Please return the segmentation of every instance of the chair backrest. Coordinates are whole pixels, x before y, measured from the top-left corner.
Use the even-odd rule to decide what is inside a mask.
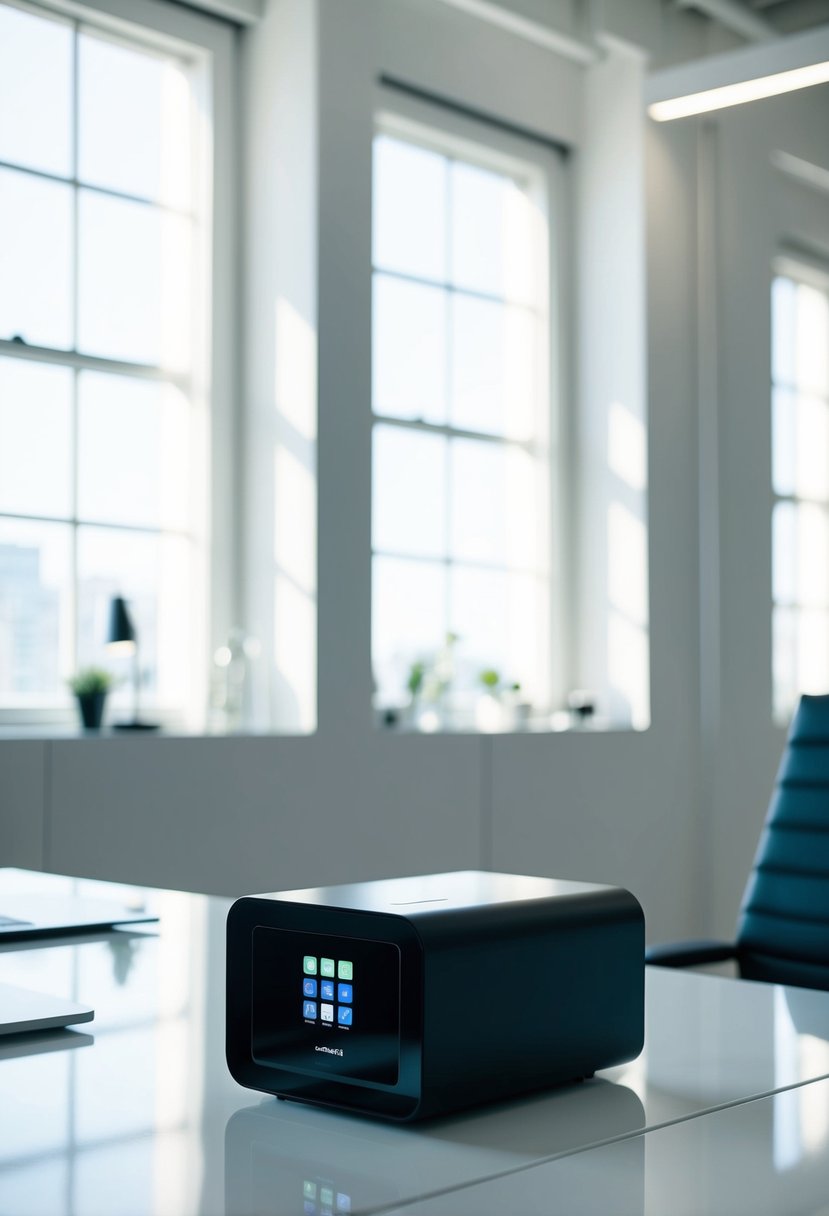
[[[738,958],[742,977],[829,990],[829,696],[803,696],[793,719],[752,872],[744,895],[737,931]]]

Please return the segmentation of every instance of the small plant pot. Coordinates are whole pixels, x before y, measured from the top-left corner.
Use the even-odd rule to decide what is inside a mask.
[[[84,730],[90,732],[98,732],[101,728],[107,692],[93,692],[91,693],[75,694]]]

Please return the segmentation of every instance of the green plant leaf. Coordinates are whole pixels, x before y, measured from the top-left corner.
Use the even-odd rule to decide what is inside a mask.
[[[111,673],[105,669],[97,667],[89,667],[81,669],[67,681],[69,687],[76,696],[80,696],[104,693],[108,692],[112,686],[114,681]]]

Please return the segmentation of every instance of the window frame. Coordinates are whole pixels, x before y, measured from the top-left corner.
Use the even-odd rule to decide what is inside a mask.
[[[548,599],[547,642],[549,670],[545,679],[550,705],[539,707],[544,714],[562,706],[572,682],[572,669],[574,594],[564,589],[575,587],[572,543],[568,540],[575,525],[574,435],[576,423],[572,415],[573,311],[564,306],[573,284],[570,253],[575,246],[567,149],[548,140],[487,118],[474,116],[455,107],[408,94],[387,81],[376,85],[372,142],[379,134],[410,141],[444,156],[460,158],[497,172],[526,175],[527,166],[537,180],[535,190],[543,196],[547,226],[547,294],[545,438],[524,441],[418,420],[406,420],[376,412],[372,399],[369,408],[371,443],[377,426],[389,426],[424,433],[492,442],[503,448],[517,447],[527,451],[546,446],[547,505],[549,513],[546,550]],[[481,733],[476,728],[448,723],[441,726],[442,733]],[[372,590],[374,556],[400,556],[376,549],[373,534],[370,542]],[[460,561],[449,553],[437,561],[448,570]],[[370,276],[387,273],[372,260]],[[374,705],[375,722],[384,707]],[[373,620],[371,658],[373,666]]]
[[[79,371],[120,372],[179,385],[186,379],[193,413],[193,506],[187,535],[193,544],[193,588],[205,607],[189,638],[182,641],[191,647],[191,680],[185,705],[151,711],[166,729],[196,733],[204,728],[207,705],[210,655],[216,639],[223,639],[241,614],[240,520],[233,487],[237,478],[236,403],[240,401],[238,207],[239,153],[237,147],[237,39],[235,27],[223,19],[154,0],[22,0],[2,0],[11,7],[64,20],[83,30],[84,25],[126,42],[186,59],[191,66],[194,95],[211,122],[193,135],[199,142],[196,190],[205,203],[194,233],[197,243],[194,300],[201,300],[195,320],[193,367],[184,378],[149,366],[2,340],[0,353]],[[67,689],[65,704],[0,708],[0,730],[73,733],[78,716]],[[71,519],[60,519],[77,535],[77,484],[74,486]],[[77,586],[73,567],[71,627],[75,644]],[[67,181],[75,191],[79,189],[75,171]],[[166,533],[162,528],[139,531]]]
[[[779,601],[775,595],[775,534],[774,521],[779,507],[788,504],[796,508],[802,506],[816,506],[829,520],[829,485],[827,485],[827,497],[821,500],[794,492],[790,494],[780,493],[775,486],[774,471],[774,405],[776,393],[781,390],[798,397],[803,391],[797,384],[778,380],[775,374],[774,355],[772,354],[770,373],[770,418],[772,453],[770,488],[770,536],[772,577],[770,601],[771,671],[771,716],[776,725],[785,726],[789,723],[801,691],[795,680],[795,702],[789,709],[778,705],[778,691],[775,675],[777,663],[775,619],[779,610],[786,610],[798,614],[809,607],[797,599]],[[803,285],[817,289],[829,300],[829,262],[810,252],[784,248],[772,259],[769,297],[771,313],[771,351],[775,351],[773,294],[775,282],[779,279],[786,279],[798,286]],[[808,396],[821,400],[829,412],[829,390],[823,393],[813,389],[808,391]]]

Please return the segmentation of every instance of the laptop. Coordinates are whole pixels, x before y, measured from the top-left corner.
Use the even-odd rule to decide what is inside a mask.
[[[131,909],[122,904],[70,896],[39,894],[0,894],[0,946],[4,942],[112,929],[117,926],[157,921],[159,917],[143,908]]]
[[[142,906],[130,906],[110,900],[40,892],[5,891],[0,890],[0,952],[7,945],[14,950],[14,943],[41,944],[49,939],[112,930],[123,926],[155,922],[159,917]],[[0,983],[0,1036],[59,1029],[93,1020],[93,1009],[68,1000]],[[8,870],[0,873],[0,889],[5,877],[18,882],[27,876]]]
[[[91,1008],[68,1000],[0,983],[0,1036],[52,1030],[94,1020],[94,1012]]]

